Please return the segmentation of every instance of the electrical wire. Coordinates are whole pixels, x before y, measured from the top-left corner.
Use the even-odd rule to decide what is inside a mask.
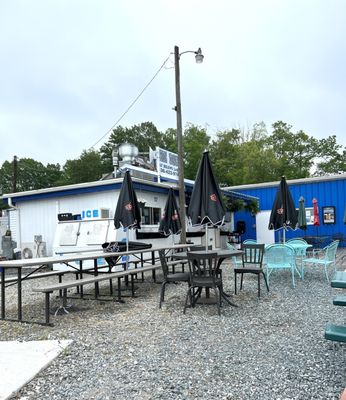
[[[154,75],[137,96],[131,103],[128,107],[113,125],[103,136],[88,149],[89,150],[93,148],[102,140],[109,134],[112,132],[112,131],[119,123],[140,98],[156,77],[165,66],[165,65],[170,58],[170,56],[168,56]]]

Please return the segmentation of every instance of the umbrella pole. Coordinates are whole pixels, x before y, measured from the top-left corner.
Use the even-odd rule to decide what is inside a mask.
[[[283,228],[283,243],[285,244],[286,239],[285,241],[286,238],[285,237],[285,228]]]
[[[208,249],[208,224],[206,224],[205,227],[205,242],[206,240],[205,247],[206,252]]]
[[[128,253],[129,249],[129,228],[126,228],[126,250]],[[130,256],[126,255],[126,270],[128,270],[128,257]]]

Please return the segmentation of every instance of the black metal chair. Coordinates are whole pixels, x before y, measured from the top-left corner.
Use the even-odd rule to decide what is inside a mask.
[[[203,288],[207,290],[214,289],[218,311],[219,316],[220,315],[222,284],[222,277],[219,272],[217,266],[217,253],[208,253],[188,252],[187,256],[190,273],[190,283],[186,297],[184,309],[184,314],[185,314],[190,300],[191,307],[194,307],[200,296]]]
[[[161,308],[162,304],[163,301],[164,303],[165,288],[168,283],[186,282],[189,283],[190,279],[190,274],[187,272],[175,272],[173,273],[169,271],[169,268],[166,257],[165,250],[159,250],[159,256],[163,273],[163,278],[164,278],[161,286],[160,297],[159,308]]]
[[[240,290],[242,290],[243,284],[243,278],[244,274],[253,274],[257,275],[258,283],[258,297],[260,297],[260,279],[261,275],[263,276],[266,286],[268,292],[269,292],[269,288],[265,274],[263,268],[263,260],[265,245],[261,244],[250,243],[246,244],[244,243],[242,246],[242,266],[234,269],[235,279],[235,294],[237,294],[237,275],[241,273],[241,279]]]

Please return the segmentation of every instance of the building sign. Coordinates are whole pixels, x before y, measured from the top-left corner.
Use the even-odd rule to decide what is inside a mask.
[[[333,206],[330,206],[326,207],[322,207],[323,221],[324,224],[334,224],[335,222],[335,207]]]
[[[169,175],[173,177],[178,177],[178,154],[156,147],[156,150],[150,152],[151,157],[151,161],[155,159],[156,168],[158,173],[161,174]]]

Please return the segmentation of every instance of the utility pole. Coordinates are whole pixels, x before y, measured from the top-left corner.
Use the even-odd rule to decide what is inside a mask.
[[[190,51],[190,50],[179,53],[179,47],[175,45],[174,49],[175,71],[175,79],[176,101],[175,112],[176,110],[177,130],[177,137],[178,159],[178,173],[179,195],[179,204],[181,224],[182,227],[181,232],[181,243],[186,243],[186,225],[185,194],[184,169],[184,148],[183,143],[182,120],[181,104],[180,85],[180,67],[179,63],[181,55],[187,53],[191,53],[195,54],[195,59],[198,64],[202,63],[204,57],[200,48],[196,51]]]
[[[176,109],[177,131],[177,137],[178,159],[178,174],[179,196],[179,202],[181,225],[181,243],[186,243],[186,221],[185,198],[184,168],[184,162],[183,158],[184,152],[183,144],[182,125],[181,103],[180,88],[180,69],[179,62],[180,56],[179,51],[179,47],[175,45],[174,49],[175,67],[175,78],[176,100],[176,104],[175,111]]]
[[[17,177],[18,163],[17,156],[14,156],[13,161],[13,181],[12,191],[14,194],[17,190]]]

